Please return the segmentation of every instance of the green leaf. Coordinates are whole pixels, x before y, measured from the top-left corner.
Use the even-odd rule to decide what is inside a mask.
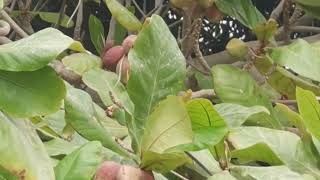
[[[185,59],[178,46],[176,40],[163,20],[160,16],[153,15],[150,20],[149,24],[144,27],[139,34],[134,46],[130,51],[128,57],[131,67],[130,72],[130,76],[127,87],[129,95],[135,105],[135,111],[134,113],[135,119],[134,123],[139,131],[137,135],[140,139],[142,131],[145,118],[150,115],[156,105],[167,96],[178,94],[178,92],[184,89],[184,82],[186,74],[186,70]]]
[[[179,145],[191,143],[193,138],[193,135],[190,120],[184,103],[181,97],[169,96],[168,98],[161,102],[148,118],[145,125],[145,129],[144,134],[142,140],[142,167],[158,171],[162,171],[171,170],[183,164],[188,161],[186,155],[183,154],[183,152],[166,152],[171,148],[175,147]],[[162,159],[162,158],[166,159],[165,163],[161,163],[158,158]]]
[[[36,71],[30,72],[14,72],[0,71],[0,91],[2,94],[0,97],[0,109],[6,112],[15,117],[29,117],[45,115],[53,113],[59,110],[66,92],[63,82],[50,67],[46,67]]]
[[[315,95],[310,91],[301,89],[302,88],[297,87],[296,91],[297,97],[296,96],[299,109],[299,111],[301,115],[303,123],[309,132],[318,139],[320,140],[320,130],[319,132],[320,126],[320,105]]]
[[[147,151],[143,153],[143,157],[141,163],[142,168],[146,170],[154,171],[160,173],[166,173],[177,168],[178,167],[183,165],[192,163],[191,159],[190,159],[182,152],[159,153],[158,153],[150,151]]]
[[[65,99],[65,109],[66,113],[65,117],[67,122],[82,136],[87,139],[91,141],[101,141],[102,145],[124,156],[128,156],[128,152],[126,151],[116,143],[108,131],[97,121],[96,112],[91,97],[85,92],[74,88],[68,85],[67,95]]]
[[[126,8],[120,4],[117,0],[104,0],[104,1],[107,5],[113,17],[123,26],[129,31],[138,31],[141,29],[142,25],[140,21]]]
[[[116,102],[117,100],[124,108],[125,110],[131,114],[133,114],[134,110],[134,106],[125,88],[121,83],[119,80],[118,76],[114,73],[113,72],[105,71],[101,69],[92,69],[83,75],[82,79],[85,84],[92,89],[96,91],[99,95],[105,106],[110,106],[114,104],[114,103],[111,98],[110,91]]]
[[[227,171],[224,171],[217,173],[207,179],[208,180],[236,180],[238,179],[234,177]]]
[[[255,28],[257,24],[263,23],[266,21],[264,17],[253,4],[251,0],[216,0],[215,3],[220,11],[221,11],[226,14],[235,18],[241,22],[244,25],[251,29]]]
[[[104,27],[102,23],[96,16],[92,15],[90,15],[89,20],[89,29],[91,40],[93,44],[94,45],[97,52],[101,55],[102,51],[104,47],[105,36]]]
[[[232,153],[232,155],[237,155],[237,151],[242,151],[242,154],[247,154],[247,159],[241,159],[244,161],[250,162],[248,161],[268,160],[271,165],[276,162],[277,159],[294,171],[305,174],[310,174],[318,178],[320,177],[320,171],[317,167],[317,157],[308,150],[308,149],[298,136],[290,132],[265,128],[257,127],[241,127],[230,132],[228,137],[228,141],[232,144],[235,149]],[[273,165],[279,165],[278,163]]]
[[[37,13],[41,19],[48,22],[53,24],[57,24],[59,19],[60,14],[59,13],[51,12],[37,12]],[[69,16],[65,15],[64,15],[60,24],[61,26],[66,28],[70,28],[74,26],[74,22],[71,20]]]
[[[92,178],[97,168],[102,161],[103,160],[102,151],[102,147],[100,143],[96,141],[92,141],[84,145],[67,156],[61,160],[55,168],[55,170],[56,180],[88,180]]]
[[[242,105],[248,107],[255,106],[257,105],[266,107],[269,111],[271,115],[270,122],[273,127],[278,128],[282,125],[273,117],[273,108],[271,102],[268,97],[261,89],[254,79],[253,79],[249,73],[241,70],[231,65],[217,65],[212,68],[213,79],[214,83],[214,88],[216,93],[221,100],[226,103],[234,103]]]
[[[256,179],[257,180],[305,180],[305,178],[301,175],[295,172],[291,171],[288,167],[284,166],[280,166],[262,167],[239,166],[238,166],[233,166],[231,169],[231,174],[238,178],[242,180]]]
[[[194,139],[191,145],[194,146],[192,150],[196,150],[205,149],[218,143],[222,140],[228,131],[226,124],[215,109],[210,101],[206,99],[195,99],[188,102],[186,106],[190,119],[191,119],[192,129],[194,133]]]
[[[12,173],[1,166],[0,167],[0,179],[3,180],[19,180],[19,178],[13,174]],[[0,1],[1,3],[1,0]]]
[[[226,103],[222,103],[214,106],[214,107],[220,115],[225,121],[228,125],[230,128],[239,127],[251,116],[258,113],[263,113],[270,114],[268,110],[265,107],[261,106],[257,106],[247,107],[235,104]]]
[[[300,39],[287,46],[276,48],[271,51],[270,56],[274,62],[282,66],[285,66],[291,69],[295,72],[302,76],[309,78],[316,81],[320,82],[320,56],[314,48],[307,42],[304,40]]]
[[[213,81],[211,76],[208,76],[203,74],[199,72],[195,72],[195,76],[197,80],[197,82],[200,88],[203,89],[213,89]]]
[[[284,97],[290,99],[295,99],[295,92],[296,86],[302,87],[306,89],[310,90],[314,92],[318,95],[320,95],[320,87],[300,77],[295,75],[284,68],[277,65],[274,71],[270,73],[270,69],[274,68],[274,65],[271,59],[267,57],[264,57],[260,59],[256,59],[254,62],[255,67],[259,70],[260,73],[265,74],[269,74],[267,77],[267,82]]]
[[[46,142],[44,144],[47,152],[50,156],[67,155],[69,154],[80,147],[81,145],[73,143],[57,138]]]
[[[54,173],[49,156],[48,156],[42,143],[40,139],[36,133],[30,122],[22,119],[11,119],[1,112],[0,113],[0,137],[1,141],[0,146],[0,166],[10,171],[11,173],[16,174],[25,175],[25,180],[44,179],[54,179]]]
[[[289,121],[291,121],[294,125],[294,126],[298,128],[301,135],[303,137],[307,136],[307,132],[308,133],[303,123],[302,117],[299,114],[292,110],[287,106],[286,105],[277,103],[275,107],[275,110],[278,114],[278,116],[281,116],[285,118]]]
[[[73,39],[65,35],[59,31],[53,28],[47,28],[36,33],[26,38],[7,44],[0,46],[0,69],[10,71],[33,71],[44,67],[53,60],[61,53],[65,50],[72,46],[76,45]]]
[[[102,62],[100,58],[100,57],[95,56],[95,55],[83,53],[76,53],[68,56],[65,56],[62,60],[63,64],[69,69],[80,75],[82,75],[88,71],[95,68],[101,68],[102,66]]]
[[[214,174],[222,171],[220,167],[219,162],[215,160],[215,159],[212,155],[208,149],[206,149],[199,151],[189,152],[192,156],[200,162],[201,162],[202,165],[206,167],[208,171],[210,171],[211,174]],[[192,169],[193,169],[199,173],[204,176],[207,176],[208,174],[207,172],[203,170],[204,169],[197,164],[198,163],[193,163],[192,165]]]
[[[126,136],[128,135],[128,131],[127,127],[120,125],[116,120],[112,119],[106,115],[105,111],[100,107],[98,105],[94,104],[95,109],[96,113],[95,114],[97,118],[97,119],[102,126],[109,131],[112,136],[117,138],[122,139]]]
[[[2,10],[4,6],[4,0],[0,0],[0,10]]]

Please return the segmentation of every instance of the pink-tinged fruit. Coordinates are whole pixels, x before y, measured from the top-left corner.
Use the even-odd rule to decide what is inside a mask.
[[[97,171],[95,175],[95,176],[94,180],[117,180],[117,175],[121,167],[122,166],[118,163],[111,161],[107,161],[100,165],[100,166]]]
[[[137,168],[131,166],[123,165],[118,172],[117,179],[118,180],[154,180],[154,178],[152,174],[147,174],[149,173]]]
[[[136,42],[137,36],[138,35],[129,35],[129,36],[125,38],[122,44],[122,45],[124,49],[126,54],[130,51],[129,50],[133,47],[135,40]]]
[[[121,59],[124,56],[125,52],[123,47],[121,46],[115,46],[106,51],[102,58],[103,64],[108,70],[115,71],[116,69],[117,64]]]

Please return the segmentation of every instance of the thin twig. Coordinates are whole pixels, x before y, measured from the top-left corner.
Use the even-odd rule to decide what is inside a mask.
[[[281,0],[277,7],[273,10],[270,16],[270,18],[275,19],[275,20],[279,19],[280,16],[282,12],[285,0]]]
[[[74,30],[74,39],[80,41],[81,39],[81,28],[83,21],[83,0],[79,0],[79,6],[77,16],[76,24]]]
[[[297,101],[295,100],[274,100],[273,103],[279,103],[287,105],[296,105],[297,103]],[[317,97],[317,100],[320,101],[320,97]]]
[[[304,26],[295,26],[290,29],[294,32],[312,33],[320,33],[320,27]]]
[[[67,0],[63,0],[60,8],[59,14],[59,18],[57,24],[56,23],[54,27],[57,29],[58,29],[61,23],[63,18],[64,18],[65,14],[65,8]]]
[[[143,10],[142,10],[135,0],[132,0],[133,3],[136,7],[143,17],[144,18],[146,18],[147,17]]]
[[[11,28],[15,30],[16,31],[18,35],[24,38],[24,37],[28,37],[29,36],[14,20],[5,12],[7,11],[1,10],[0,13],[1,17],[7,22],[10,24]]]
[[[210,72],[211,70],[210,66],[207,63],[204,58],[200,49],[199,42],[199,38],[202,26],[202,18],[198,18],[196,21],[196,22],[195,26],[193,30],[194,30],[193,35],[193,50],[195,54],[196,58],[198,61],[203,67],[206,71]]]
[[[285,0],[285,2],[283,8],[283,19],[284,25],[283,23],[284,31],[284,41],[287,43],[289,43],[291,39],[291,35],[290,22],[290,12],[292,5],[292,0]]]

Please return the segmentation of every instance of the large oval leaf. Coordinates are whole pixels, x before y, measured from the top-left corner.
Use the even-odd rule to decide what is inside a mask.
[[[59,31],[53,28],[47,28],[36,33],[26,38],[7,44],[0,46],[0,69],[10,71],[33,71],[41,68],[45,66],[65,50],[72,46],[75,41],[71,38],[65,35]]]
[[[136,119],[135,123],[139,129],[142,129],[144,123],[144,119],[152,112],[155,105],[169,95],[173,95],[184,89],[184,81],[186,73],[185,63],[185,59],[178,46],[174,37],[171,33],[166,24],[160,16],[153,15],[150,20],[149,24],[144,27],[139,34],[133,48],[129,53],[128,57],[131,67],[130,76],[127,89],[131,99],[135,105],[135,111],[134,115]]]
[[[103,159],[102,151],[102,147],[100,143],[96,141],[92,141],[84,145],[67,156],[60,161],[55,168],[55,170],[56,180],[87,180],[92,179],[93,176],[97,168],[102,161]]]
[[[148,169],[156,170],[158,171],[171,170],[182,164],[186,162],[186,157],[181,151],[172,153],[166,151],[170,149],[179,145],[192,143],[193,135],[190,120],[186,109],[183,101],[181,97],[169,96],[166,100],[162,101],[155,109],[155,110],[148,118],[145,125],[145,131],[142,140],[142,166]],[[166,160],[164,164],[158,159]]]
[[[42,143],[40,139],[36,133],[30,122],[20,119],[11,119],[5,115],[0,111],[0,137],[1,141],[0,146],[0,165],[11,172],[17,175],[24,176],[25,180],[43,179],[50,180],[54,180],[54,173],[49,156],[48,156]]]
[[[269,111],[272,116],[268,118],[272,127],[278,128],[282,125],[274,118],[273,113],[273,108],[271,102],[265,93],[261,89],[254,79],[253,79],[249,73],[241,70],[231,65],[217,65],[212,68],[213,79],[215,92],[222,101],[228,103],[234,103],[242,105],[249,107],[253,106],[258,105],[266,107]]]
[[[0,92],[2,93],[0,97],[0,109],[6,112],[15,117],[29,117],[45,115],[53,113],[59,110],[66,92],[65,87],[63,82],[50,67],[46,67],[37,71],[29,72],[14,72],[0,71]]]
[[[281,65],[281,66],[285,66],[291,69],[295,72],[302,76],[309,78],[316,81],[320,82],[320,54],[307,42],[304,40],[300,39],[295,42],[287,46],[276,48],[271,51],[270,56],[274,62]]]
[[[257,106],[247,107],[236,104],[225,103],[221,103],[214,106],[217,111],[224,119],[228,126],[233,128],[235,127],[239,127],[251,116],[255,114],[264,112],[265,113],[270,114],[268,110],[265,107],[261,106]]]
[[[306,174],[311,174],[317,178],[320,178],[320,171],[317,167],[317,160],[316,156],[309,151],[298,136],[290,132],[258,127],[242,127],[232,131],[228,137],[228,141],[232,144],[235,149],[231,154],[235,157],[241,157],[244,162],[254,161],[261,160],[270,160],[269,163],[276,162],[278,163],[274,165],[284,164],[290,168],[291,170]],[[279,161],[271,161],[276,159]]]
[[[111,135],[99,122],[97,118],[96,111],[94,107],[94,104],[90,96],[85,92],[74,88],[68,85],[68,90],[67,95],[65,99],[65,109],[66,113],[65,117],[67,122],[81,135],[85,138],[91,141],[101,141],[102,145],[120,154],[125,156],[129,156],[127,151],[126,151],[119,145],[115,141]]]

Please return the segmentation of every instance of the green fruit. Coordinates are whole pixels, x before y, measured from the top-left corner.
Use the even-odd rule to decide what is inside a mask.
[[[215,0],[198,0],[198,4],[203,8],[208,8],[212,6]]]
[[[242,41],[242,40],[236,38],[232,38],[228,43],[226,47],[227,52],[233,57],[238,58],[242,60],[247,56],[249,48],[248,48],[247,44]]]

